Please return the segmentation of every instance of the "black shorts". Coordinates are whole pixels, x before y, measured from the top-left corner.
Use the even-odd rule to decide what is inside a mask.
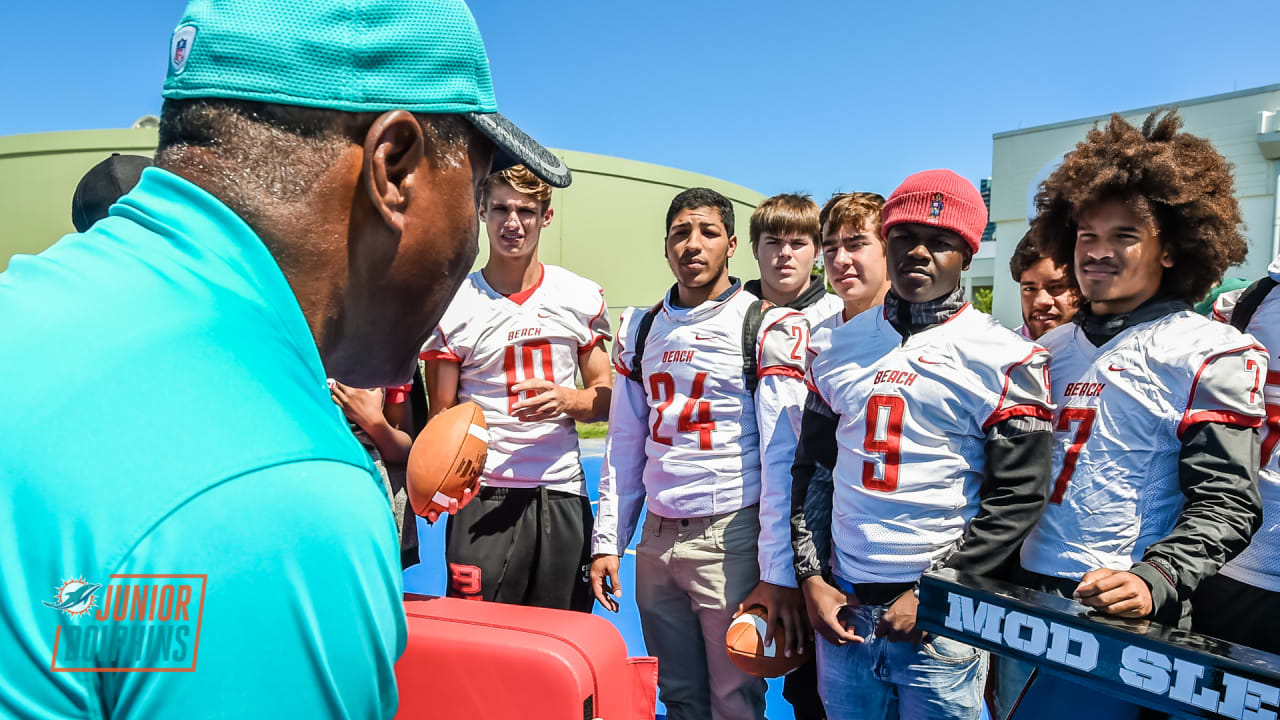
[[[589,500],[584,496],[541,488],[482,487],[478,496],[447,520],[446,555],[449,573],[448,596],[590,612],[594,601],[589,582],[590,544],[593,522]]]
[[[1280,655],[1280,593],[1259,588],[1219,574],[1204,580],[1192,596],[1192,629],[1196,632]]]

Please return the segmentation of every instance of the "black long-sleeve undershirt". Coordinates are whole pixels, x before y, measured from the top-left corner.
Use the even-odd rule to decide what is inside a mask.
[[[1155,618],[1174,625],[1187,613],[1190,596],[1200,583],[1245,549],[1262,522],[1262,504],[1257,482],[1260,453],[1260,440],[1256,429],[1207,422],[1194,424],[1184,433],[1178,466],[1178,479],[1185,503],[1177,524],[1169,534],[1146,548],[1142,561],[1130,569],[1150,586]]]

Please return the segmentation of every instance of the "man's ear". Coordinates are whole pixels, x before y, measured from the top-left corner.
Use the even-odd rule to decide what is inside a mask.
[[[732,258],[736,250],[737,244],[737,239],[736,235],[731,235],[728,240],[727,254],[725,258]]]
[[[382,114],[372,124],[365,135],[363,174],[370,201],[388,226],[398,233],[403,231],[405,215],[425,153],[425,142],[421,125],[412,114],[404,110],[394,110]]]
[[[545,210],[543,216],[541,224],[544,229],[549,226],[552,220],[554,213],[553,207],[548,206]]]

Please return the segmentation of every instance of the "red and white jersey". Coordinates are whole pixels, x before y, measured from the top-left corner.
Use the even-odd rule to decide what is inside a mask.
[[[760,516],[761,530],[758,549],[763,580],[787,587],[796,587],[790,530],[791,479],[789,472],[767,483],[762,483],[760,502]],[[810,328],[809,346],[806,355],[806,368],[815,356],[814,339],[818,328],[832,328],[841,322],[844,305],[838,296],[827,292],[817,301],[800,310]],[[795,384],[794,391],[778,398],[785,406],[775,404],[771,401],[762,406],[760,412],[776,415],[786,414],[788,418],[802,418],[806,391],[801,384]],[[777,436],[779,443],[790,437],[791,445],[785,453],[793,457],[799,434],[799,423],[793,428],[783,428]]]
[[[1280,368],[1280,291],[1273,289],[1257,308],[1247,326],[1247,331],[1268,349],[1269,369],[1266,375],[1264,391],[1266,423],[1261,432],[1262,441],[1259,486],[1263,503],[1263,524],[1244,551],[1221,569],[1219,573],[1244,583],[1272,591],[1280,591],[1280,459],[1275,451],[1280,438]],[[1222,294],[1214,304],[1214,318],[1228,323],[1242,290]],[[1272,278],[1280,280],[1280,263],[1272,263]]]
[[[1175,527],[1184,505],[1178,466],[1183,434],[1193,424],[1208,421],[1250,427],[1260,426],[1263,416],[1263,387],[1267,374],[1267,356],[1256,339],[1185,309],[1126,329],[1101,347],[1094,346],[1076,323],[1061,325],[1039,339],[1050,352],[1054,400],[1057,405],[1050,503],[1022,547],[1022,567],[1039,574],[1075,579],[1096,568],[1126,570],[1141,559],[1149,545],[1166,537]]]
[[[1044,349],[1006,329],[989,316],[966,305],[946,322],[904,338],[886,319],[882,305],[859,314],[833,331],[830,346],[819,353],[809,370],[809,384],[838,417],[836,438],[839,450],[834,476],[832,535],[835,573],[851,583],[911,582],[951,553],[979,508],[979,490],[985,478],[985,446],[989,427],[1017,415],[1050,419],[1047,369],[1048,357]]]
[[[543,422],[524,422],[511,415],[515,403],[532,395],[517,396],[510,388],[525,379],[542,378],[566,387],[576,387],[580,354],[610,336],[603,290],[598,285],[557,266],[543,265],[543,276],[532,290],[508,297],[491,288],[480,270],[469,274],[423,349],[423,359],[442,359],[460,364],[458,401],[475,401],[483,410],[491,439],[482,484],[500,487],[536,487],[544,484],[550,489],[586,495],[574,420],[564,414]]]
[[[744,380],[742,336],[745,314],[756,298],[735,285],[725,295],[689,309],[672,305],[669,293],[655,316],[644,346],[641,379],[630,379],[639,325],[647,309],[628,309],[620,321],[614,357],[619,377],[614,385],[593,547],[596,553],[621,554],[629,542],[646,498],[651,512],[666,518],[704,517],[737,510],[759,502],[762,484],[788,483],[804,394],[803,377],[809,329],[801,312],[777,307],[765,313],[756,342],[758,387],[753,397]],[[794,573],[788,561],[786,569],[794,586]],[[789,505],[776,512],[789,515]]]

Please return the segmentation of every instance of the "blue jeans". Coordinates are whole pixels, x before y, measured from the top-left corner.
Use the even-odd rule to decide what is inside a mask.
[[[874,634],[874,628],[887,608],[883,606],[861,606],[855,609],[853,632],[866,640],[862,644],[851,643],[836,647],[820,637],[816,640],[820,695],[831,720],[937,720],[941,719],[976,720],[981,717],[988,655],[969,645],[933,634],[923,645],[892,641]]]

